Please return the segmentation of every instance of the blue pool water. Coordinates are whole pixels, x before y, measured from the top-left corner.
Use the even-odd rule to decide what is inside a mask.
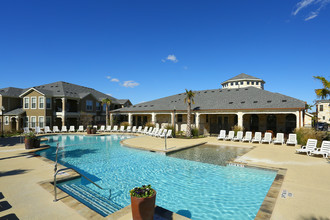
[[[132,137],[123,135],[95,136],[71,135],[60,135],[56,136],[48,136],[49,140],[45,143],[51,145],[49,149],[39,152],[41,156],[54,160],[57,141],[63,147],[59,153],[59,163],[74,168],[104,188],[111,189],[111,200],[120,207],[124,207],[130,204],[129,189],[146,184],[150,184],[157,190],[156,204],[173,212],[181,214],[193,219],[254,219],[276,175],[276,172],[266,170],[228,166],[222,166],[181,159],[121,146],[120,141]],[[109,198],[109,191],[99,189],[85,180],[80,178],[69,182],[71,184],[84,185],[97,192],[105,198]]]

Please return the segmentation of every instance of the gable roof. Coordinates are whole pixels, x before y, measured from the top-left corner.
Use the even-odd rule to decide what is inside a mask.
[[[21,93],[22,93],[24,89],[12,87],[6,87],[8,88],[4,88],[0,89],[0,95],[8,97],[16,97],[18,98]]]
[[[242,73],[238,75],[227,80],[222,83],[221,84],[234,81],[247,80],[261,81],[265,83],[262,79],[249,75],[245,74],[246,73]]]
[[[194,91],[195,95],[194,100],[196,104],[192,104],[192,110],[238,110],[242,109],[246,110],[249,109],[253,110],[258,109],[305,109],[305,102],[294,98],[277,93],[275,93],[253,87],[246,87],[248,88],[230,89],[220,89],[208,90]],[[184,102],[185,97],[185,93],[182,93],[151,101],[138,104],[131,106],[111,111],[114,112],[120,112],[159,111],[173,111],[174,109],[179,110],[186,111],[187,106]]]
[[[25,113],[25,110],[21,108],[17,108],[17,109],[12,110],[8,112],[4,113],[4,115],[13,115],[17,116],[22,114]]]

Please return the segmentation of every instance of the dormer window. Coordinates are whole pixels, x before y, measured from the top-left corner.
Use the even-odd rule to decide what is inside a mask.
[[[247,85],[250,85],[250,81],[247,81]]]

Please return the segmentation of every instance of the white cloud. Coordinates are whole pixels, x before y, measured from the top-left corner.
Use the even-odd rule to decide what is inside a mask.
[[[178,60],[174,54],[172,54],[168,55],[165,59],[161,59],[161,61],[165,63],[167,60],[170,61],[171,61],[175,63],[179,62],[178,61]]]
[[[322,9],[328,4],[330,3],[330,0],[302,0],[296,4],[295,9],[292,14],[295,16],[296,15],[303,9],[305,8],[309,8],[313,7],[313,8],[308,15],[304,20],[307,21],[312,19],[318,16],[321,10]]]
[[[106,76],[107,79],[111,79],[111,77],[110,76]]]
[[[119,82],[119,79],[115,78],[111,79],[112,82]]]
[[[140,84],[131,80],[129,81],[123,81],[125,82],[121,85],[128,88],[129,86],[129,88],[133,88],[139,85],[140,85]]]

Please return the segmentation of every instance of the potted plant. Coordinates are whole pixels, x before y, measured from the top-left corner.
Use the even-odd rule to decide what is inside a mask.
[[[88,125],[87,128],[87,134],[96,134],[96,128],[93,128],[92,125]]]
[[[155,205],[156,195],[156,191],[150,187],[152,186],[150,185],[144,185],[141,187],[136,187],[131,190],[130,190],[132,214],[133,220],[153,220]]]
[[[30,132],[25,135],[24,143],[25,141],[25,148],[27,149],[31,149],[40,147],[40,141],[35,135],[33,132]]]

